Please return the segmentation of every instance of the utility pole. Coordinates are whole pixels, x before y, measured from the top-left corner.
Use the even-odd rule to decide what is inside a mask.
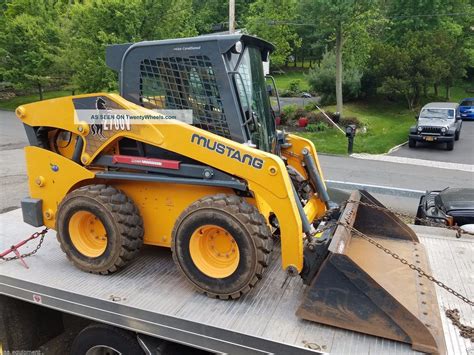
[[[235,0],[229,0],[229,33],[231,34],[235,32]]]

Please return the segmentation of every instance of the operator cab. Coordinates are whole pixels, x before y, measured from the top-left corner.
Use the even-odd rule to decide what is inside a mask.
[[[241,143],[246,143],[259,149],[275,153],[276,141],[276,132],[275,117],[270,103],[263,66],[263,62],[267,62],[270,54],[274,49],[273,45],[256,37],[239,34],[231,35],[213,35],[179,39],[138,42],[140,43],[113,45],[106,48],[106,64],[119,73],[119,84],[121,96],[130,101],[152,110],[193,110],[193,125],[200,128]]]

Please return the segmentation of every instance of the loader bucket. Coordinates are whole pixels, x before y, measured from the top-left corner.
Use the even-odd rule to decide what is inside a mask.
[[[412,344],[413,349],[429,353],[442,354],[446,352],[439,308],[433,283],[419,276],[418,273],[362,238],[356,235],[343,226],[338,226],[329,245],[329,254],[306,290],[303,301],[296,313],[300,318]],[[422,268],[427,273],[431,273],[426,253],[414,232],[391,212],[380,211],[355,203],[348,203],[339,220],[350,225],[413,264]],[[375,198],[365,191],[354,191],[351,195],[351,200],[371,203],[378,206],[382,206]]]

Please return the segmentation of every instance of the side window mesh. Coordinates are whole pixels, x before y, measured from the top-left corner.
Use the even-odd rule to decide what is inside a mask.
[[[144,107],[152,109],[189,109],[193,111],[193,125],[230,139],[230,132],[228,127],[222,102],[212,64],[207,56],[191,56],[186,58],[178,57],[164,57],[152,59],[144,59],[140,65],[140,102]]]

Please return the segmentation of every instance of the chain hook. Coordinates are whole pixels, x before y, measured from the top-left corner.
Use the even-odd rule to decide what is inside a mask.
[[[45,236],[49,229],[45,227],[42,231],[33,233],[29,238],[23,240],[7,249],[0,254],[0,259],[7,262],[13,260],[19,260],[25,268],[30,269],[24,260],[24,258],[34,255],[41,247],[43,243]],[[20,254],[19,248],[27,243],[32,240],[37,238],[40,237],[38,244],[35,249],[28,253]],[[11,253],[15,254],[15,256],[9,257],[6,256]]]

